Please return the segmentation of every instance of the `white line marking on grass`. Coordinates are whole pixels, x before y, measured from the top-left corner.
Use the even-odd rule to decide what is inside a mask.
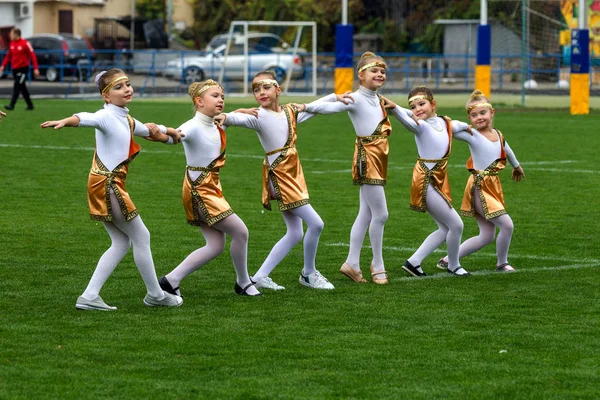
[[[327,174],[346,173],[350,173],[353,171],[350,169],[345,169],[343,170],[333,170],[319,171],[309,170],[309,173],[314,174]]]
[[[495,275],[499,276],[504,275],[511,274],[534,273],[552,271],[557,271],[588,268],[595,268],[600,267],[600,264],[596,263],[594,264],[577,264],[549,267],[527,268],[522,268],[512,272],[497,272],[493,270],[476,271],[470,273],[473,276],[482,276]],[[468,279],[468,277],[461,277],[452,275],[448,273],[442,272],[419,278],[408,276],[397,278],[392,278],[393,281],[419,281],[433,279],[446,279],[450,278],[455,279]]]
[[[600,170],[589,170],[571,169],[549,168],[537,168],[533,167],[529,168],[526,167],[528,171],[533,170],[533,171],[554,172],[560,172],[579,173],[596,174],[600,173]]]
[[[526,255],[510,254],[510,259],[523,259],[540,260],[553,261],[576,262],[581,262],[599,264],[600,260],[587,258],[575,260],[571,258],[552,256]],[[408,252],[412,252],[416,251],[416,248],[397,247],[389,246],[384,246],[383,249],[387,251]],[[496,257],[495,253],[476,252],[468,256]],[[335,247],[349,247],[349,243],[328,243],[324,246]],[[437,249],[432,252],[446,255],[447,250]],[[371,248],[371,246],[363,246],[366,248]]]

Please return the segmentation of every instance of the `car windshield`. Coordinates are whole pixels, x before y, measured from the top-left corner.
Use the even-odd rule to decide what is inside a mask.
[[[209,46],[210,48],[215,49],[227,43],[227,37],[219,37],[214,39],[209,43]]]
[[[89,48],[84,40],[76,39],[66,39],[67,44],[69,49],[72,50],[89,50]]]

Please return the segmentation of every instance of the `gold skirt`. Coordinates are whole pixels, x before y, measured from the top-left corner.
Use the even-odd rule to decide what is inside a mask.
[[[186,214],[187,221],[190,225],[198,226],[205,222],[209,227],[234,213],[223,195],[218,170],[204,172],[194,181],[191,180],[186,169],[182,190],[182,195],[183,203]]]

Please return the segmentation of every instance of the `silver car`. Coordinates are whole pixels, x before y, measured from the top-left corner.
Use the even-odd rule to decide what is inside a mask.
[[[213,51],[201,56],[187,56],[179,57],[168,62],[163,75],[189,83],[210,78],[217,79],[222,68],[224,68],[224,80],[243,80],[246,74],[246,79],[250,79],[259,72],[265,70],[273,70],[281,83],[290,72],[292,79],[302,78],[304,74],[304,65],[300,56],[286,53],[270,52],[253,52],[249,51],[248,58],[249,71],[245,72],[245,59],[243,45],[231,45],[225,63],[225,51],[226,45],[221,45]]]

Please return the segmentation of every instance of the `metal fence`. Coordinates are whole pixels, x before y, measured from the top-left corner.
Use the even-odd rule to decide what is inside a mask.
[[[93,80],[95,73],[101,70],[115,67],[123,69],[129,74],[138,94],[145,96],[166,96],[187,93],[186,69],[190,66],[184,63],[179,68],[173,68],[173,62],[183,62],[193,57],[200,57],[206,61],[206,52],[189,51],[138,50],[133,52],[118,50],[98,50],[74,61],[68,54],[58,51],[53,61],[39,60],[41,76],[30,88],[31,94],[59,97],[94,97],[98,95]],[[476,59],[474,55],[462,54],[451,55],[431,54],[382,53],[388,64],[388,80],[382,93],[402,95],[417,85],[426,85],[438,93],[467,92],[473,89]],[[525,71],[525,91],[529,94],[552,94],[568,96],[569,66],[564,64],[563,54],[529,54],[524,57],[520,54],[497,54],[492,56],[492,91],[496,93],[522,93],[521,74]],[[334,53],[318,53],[317,65],[312,65],[309,57],[305,57],[300,64],[295,66],[293,78],[290,82],[289,92],[306,92],[312,84],[310,77],[314,67],[317,71],[317,93],[328,93],[334,90]],[[226,68],[223,83],[229,93],[239,92],[244,74],[232,61]],[[203,72],[197,78],[218,78],[221,68],[221,62],[203,63]],[[596,94],[600,87],[600,73],[596,73],[594,65],[590,75],[591,94]],[[0,95],[6,97],[10,95],[12,83],[9,79],[0,80]],[[247,78],[249,79],[263,68],[252,67]],[[47,82],[44,77],[56,76],[55,82]],[[250,54],[251,65],[254,58],[260,54]],[[355,54],[355,61],[359,60],[360,54]],[[6,70],[4,78],[11,72]]]

